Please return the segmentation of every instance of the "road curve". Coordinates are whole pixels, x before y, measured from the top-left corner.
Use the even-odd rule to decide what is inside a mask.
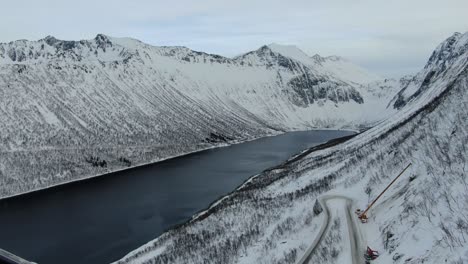
[[[352,205],[354,201],[350,198],[345,196],[337,195],[324,195],[317,199],[323,209],[324,217],[323,222],[317,235],[314,239],[312,243],[301,258],[295,264],[307,264],[311,257],[313,253],[324,237],[330,223],[330,210],[326,202],[333,199],[341,199],[346,201],[346,223],[347,221],[351,248],[351,256],[353,264],[357,264],[362,263],[362,255],[365,249],[365,245],[363,243],[363,238],[362,234],[359,230],[359,227],[355,219]]]
[[[5,250],[1,249],[0,250],[0,263],[11,264],[35,264],[34,262],[30,262],[23,259]]]

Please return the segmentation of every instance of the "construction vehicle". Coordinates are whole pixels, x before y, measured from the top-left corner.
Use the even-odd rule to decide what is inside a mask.
[[[376,202],[389,188],[408,168],[413,164],[411,163],[409,163],[395,178],[374,200],[366,209],[362,214],[360,209],[357,209],[355,213],[357,214],[362,223],[366,223],[368,222],[368,218],[366,214],[369,210]]]
[[[368,246],[366,251],[364,255],[364,256],[366,260],[367,261],[374,260],[379,256],[379,252],[375,250],[373,250]]]

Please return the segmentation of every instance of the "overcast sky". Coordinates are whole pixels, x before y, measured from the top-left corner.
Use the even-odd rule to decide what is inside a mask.
[[[20,39],[37,40],[48,35],[67,40],[91,39],[98,33],[119,37],[132,37],[154,45],[182,45],[197,50],[229,56],[236,55],[269,43],[294,44],[310,55],[340,55],[382,76],[397,76],[408,73],[413,73],[423,66],[433,49],[442,41],[456,31],[463,32],[468,31],[468,0],[325,0],[321,1],[307,0],[236,0],[232,1],[214,0],[126,0],[73,0],[0,0],[2,12],[0,19],[0,43]]]

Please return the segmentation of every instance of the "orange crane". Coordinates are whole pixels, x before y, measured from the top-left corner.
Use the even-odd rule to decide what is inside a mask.
[[[394,180],[381,192],[367,208],[362,214],[359,208],[356,212],[359,216],[358,217],[361,221],[363,223],[367,223],[368,218],[366,214],[368,211],[375,203],[388,189],[408,168],[413,164],[411,163],[409,163]]]

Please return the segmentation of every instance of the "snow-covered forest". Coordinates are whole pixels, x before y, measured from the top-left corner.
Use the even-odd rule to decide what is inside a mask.
[[[369,214],[369,223],[362,226],[365,243],[379,249],[381,255],[375,263],[468,263],[468,184],[467,180],[468,108],[468,34],[456,33],[437,47],[422,70],[415,76],[405,81],[402,90],[390,101],[390,105],[400,110],[370,129],[342,143],[337,142],[311,149],[303,158],[296,158],[254,177],[231,194],[225,197],[187,223],[165,233],[153,241],[130,253],[117,263],[295,263],[304,253],[318,231],[324,216],[314,205],[320,196],[338,194],[352,198],[359,207],[364,208],[408,163],[413,163],[408,171],[379,201]],[[344,228],[343,218],[333,218],[330,229],[311,259],[325,263],[339,263],[345,253],[345,243],[349,243],[339,230]]]

